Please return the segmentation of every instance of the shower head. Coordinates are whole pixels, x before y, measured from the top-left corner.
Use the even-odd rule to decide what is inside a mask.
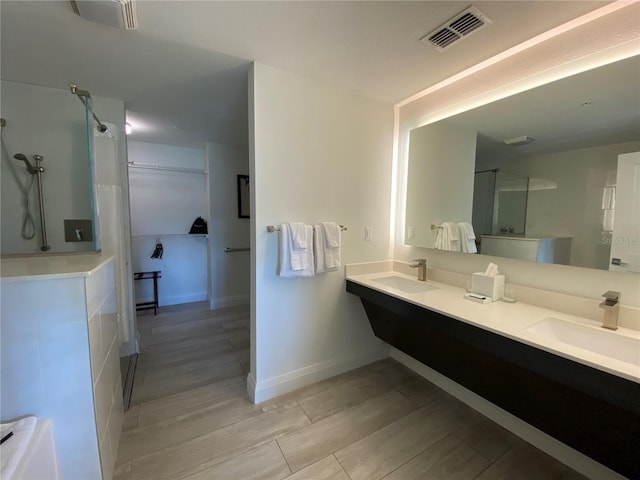
[[[19,161],[23,161],[25,163],[27,171],[32,174],[35,173],[36,170],[25,155],[21,153],[19,153],[14,155],[14,159],[15,159]]]
[[[103,133],[107,132],[108,128],[105,124],[99,123],[97,127],[96,127],[98,132]]]

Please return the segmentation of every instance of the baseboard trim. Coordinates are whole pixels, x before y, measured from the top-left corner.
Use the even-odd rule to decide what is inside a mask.
[[[211,298],[210,303],[210,308],[211,310],[231,307],[239,305],[248,304],[250,301],[250,294],[240,294],[242,295],[237,295],[215,298]]]
[[[434,384],[480,413],[521,438],[530,444],[541,450],[589,478],[597,478],[603,480],[625,480],[622,476],[612,470],[588,457],[511,414],[445,376],[416,360],[412,357],[391,346],[390,356],[397,361]]]
[[[328,360],[261,381],[257,381],[253,372],[249,373],[247,380],[247,388],[252,401],[257,404],[298,389],[316,382],[321,381],[367,364],[389,357],[389,345],[381,344],[374,349],[360,355]]]
[[[249,372],[247,376],[247,391],[249,396],[251,400],[254,404],[258,402],[255,401],[255,391],[256,381],[255,376],[253,372]]]
[[[169,295],[163,294],[159,299],[159,307],[173,305],[203,301],[207,301],[207,291],[197,292],[175,295]],[[136,300],[137,302],[144,300]]]

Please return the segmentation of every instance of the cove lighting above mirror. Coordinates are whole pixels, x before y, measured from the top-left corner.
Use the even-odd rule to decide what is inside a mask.
[[[640,182],[640,166],[633,164],[629,170],[637,179],[617,179],[619,155],[640,151],[640,59],[636,56],[558,80],[410,131],[406,186],[405,245],[434,248],[438,227],[444,222],[467,222],[473,224],[479,253],[530,260],[617,271],[640,271],[640,233],[638,224],[640,196],[632,181]],[[615,183],[629,180],[630,188]],[[623,210],[631,210],[629,219]],[[625,251],[616,250],[623,243]],[[626,228],[625,232],[615,231],[622,227]]]

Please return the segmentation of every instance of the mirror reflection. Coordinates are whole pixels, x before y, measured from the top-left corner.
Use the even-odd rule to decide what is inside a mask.
[[[542,262],[621,271],[640,271],[640,160],[640,123],[640,63],[638,57],[632,57],[544,85],[410,131],[405,220],[405,243],[413,246],[459,250],[460,242],[442,243],[442,235],[451,235],[450,226],[471,224],[478,253]]]

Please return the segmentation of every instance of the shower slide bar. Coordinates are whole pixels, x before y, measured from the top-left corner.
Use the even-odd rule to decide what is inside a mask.
[[[69,85],[71,93],[77,96],[86,107],[87,107],[86,99],[91,97],[90,91],[78,89],[77,85],[70,81]],[[102,123],[93,111],[93,109],[90,109],[93,119],[97,122],[98,126],[98,130],[100,133],[104,133],[109,129],[106,125]]]

